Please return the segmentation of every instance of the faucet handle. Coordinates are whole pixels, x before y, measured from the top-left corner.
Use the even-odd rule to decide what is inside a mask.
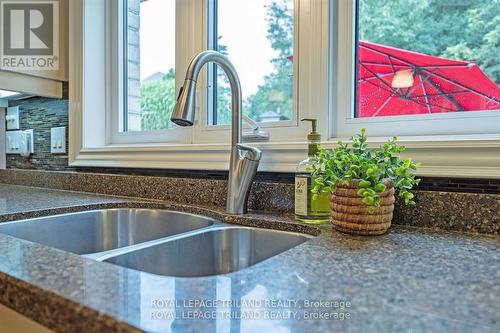
[[[244,157],[249,160],[256,161],[260,161],[262,154],[261,150],[257,148],[242,144],[241,143],[236,145],[239,150],[247,151]]]

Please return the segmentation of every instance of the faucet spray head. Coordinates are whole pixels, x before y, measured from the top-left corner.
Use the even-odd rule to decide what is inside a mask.
[[[196,81],[186,78],[184,84],[181,88],[175,105],[171,117],[171,121],[180,126],[186,127],[187,126],[191,126],[194,124],[195,108]]]

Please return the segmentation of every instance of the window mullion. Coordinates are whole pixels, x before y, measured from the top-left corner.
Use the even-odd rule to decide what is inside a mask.
[[[328,127],[328,95],[327,90],[328,84],[328,14],[322,13],[328,6],[328,0],[313,1],[303,0],[293,0],[294,14],[294,38],[293,61],[293,89],[293,111],[291,120],[261,123],[261,126],[271,133],[271,141],[299,141],[304,139],[308,129],[298,122],[300,117],[310,116],[319,118],[322,126]],[[228,142],[230,126],[226,125],[210,126],[214,123],[215,117],[210,117],[210,113],[217,113],[214,98],[215,88],[209,87],[212,96],[203,96],[207,101],[202,111],[208,111],[205,118],[199,122],[194,142]],[[215,7],[217,0],[207,0],[208,24],[215,24],[214,14],[218,11]],[[208,47],[215,47],[215,35],[217,31],[216,27],[206,26]],[[217,78],[212,77],[212,82],[216,83]],[[229,44],[229,53],[234,52]],[[241,82],[244,90],[246,82]],[[217,75],[214,70],[213,76]]]

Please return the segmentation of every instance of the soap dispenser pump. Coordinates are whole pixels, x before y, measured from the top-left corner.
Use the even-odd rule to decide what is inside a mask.
[[[309,118],[305,118],[301,120],[311,122],[312,130],[307,136],[308,144],[308,158],[299,163],[296,170],[295,181],[295,216],[298,221],[309,224],[324,224],[330,222],[330,218],[329,193],[322,193],[313,201],[313,195],[311,191],[314,185],[314,176],[310,173],[309,168],[312,162],[312,157],[318,152],[318,148],[321,140],[321,136],[317,131],[317,119]]]

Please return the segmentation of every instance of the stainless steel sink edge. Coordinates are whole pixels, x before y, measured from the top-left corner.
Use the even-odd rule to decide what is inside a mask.
[[[209,217],[203,214],[165,208],[137,207],[111,207],[69,212],[47,216],[42,216],[0,223],[0,233],[82,256],[95,261],[113,264],[126,268],[161,276],[177,276],[184,277],[226,274],[251,266],[312,239],[314,235],[293,231],[288,231],[266,227],[244,225],[225,221],[224,215],[218,218]],[[183,260],[197,250],[195,257],[200,258],[207,254],[211,265],[196,265],[197,269],[185,267]],[[139,258],[134,262],[124,262],[125,258]],[[158,264],[158,262],[168,262],[167,266]]]
[[[316,237],[311,235],[296,232],[254,227],[226,223],[218,221],[214,225],[190,231],[178,234],[133,245],[102,252],[83,255],[83,256],[100,262],[125,254],[137,251],[146,248],[165,243],[205,233],[216,230],[229,229],[247,229],[264,230],[272,232],[276,232],[282,234],[288,234],[299,235],[303,237],[311,239]]]
[[[103,261],[111,258],[120,255],[132,252],[166,242],[172,241],[188,237],[212,230],[217,227],[221,226],[222,222],[218,221],[214,225],[190,231],[149,241],[128,246],[97,253],[85,254],[84,257],[93,259],[97,261]]]
[[[221,224],[203,229],[155,242],[147,246],[129,248],[126,252],[120,251],[98,260],[143,273],[163,277],[195,278],[229,274],[249,268],[301,245],[315,237],[301,233],[232,224]]]
[[[144,207],[138,206],[134,206],[130,207],[107,207],[91,209],[85,209],[67,212],[48,215],[30,217],[17,220],[7,221],[0,221],[0,226],[19,223],[30,222],[43,219],[47,219],[62,216],[75,216],[84,213],[91,213],[103,211],[108,211],[133,210],[158,210],[160,211],[177,213],[194,216],[200,216],[213,221],[214,224],[219,223],[224,223],[222,221],[212,217],[180,210],[177,210],[169,208],[153,208],[145,206]]]
[[[104,208],[78,211],[52,215],[28,218],[0,223],[0,233],[28,241],[40,244],[94,259],[119,248],[127,248],[135,245],[152,242],[172,236],[166,232],[159,232],[157,239],[150,236],[143,237],[146,239],[136,240],[136,244],[126,244],[129,239],[127,233],[137,227],[137,214],[146,214],[146,218],[156,216],[150,214],[173,214],[173,217],[181,218],[186,217],[186,225],[176,232],[185,233],[222,223],[221,220],[203,215],[169,209],[161,209],[145,207],[141,208],[115,207],[117,208]],[[59,247],[56,241],[52,241],[54,235],[52,230],[60,231],[61,227],[68,228],[72,233],[61,235],[62,239],[75,238],[76,232],[87,231],[98,232],[98,236],[97,243],[93,244],[94,240],[86,241],[76,252],[64,245]],[[168,222],[160,216],[160,220],[146,223],[145,235],[155,233],[147,226],[161,226]],[[108,244],[114,241],[114,237],[121,237],[125,236],[123,244]],[[200,220],[204,223],[192,230],[196,220]],[[100,244],[101,240],[107,244]],[[91,251],[93,246],[96,251]],[[125,214],[123,218],[119,216]]]

